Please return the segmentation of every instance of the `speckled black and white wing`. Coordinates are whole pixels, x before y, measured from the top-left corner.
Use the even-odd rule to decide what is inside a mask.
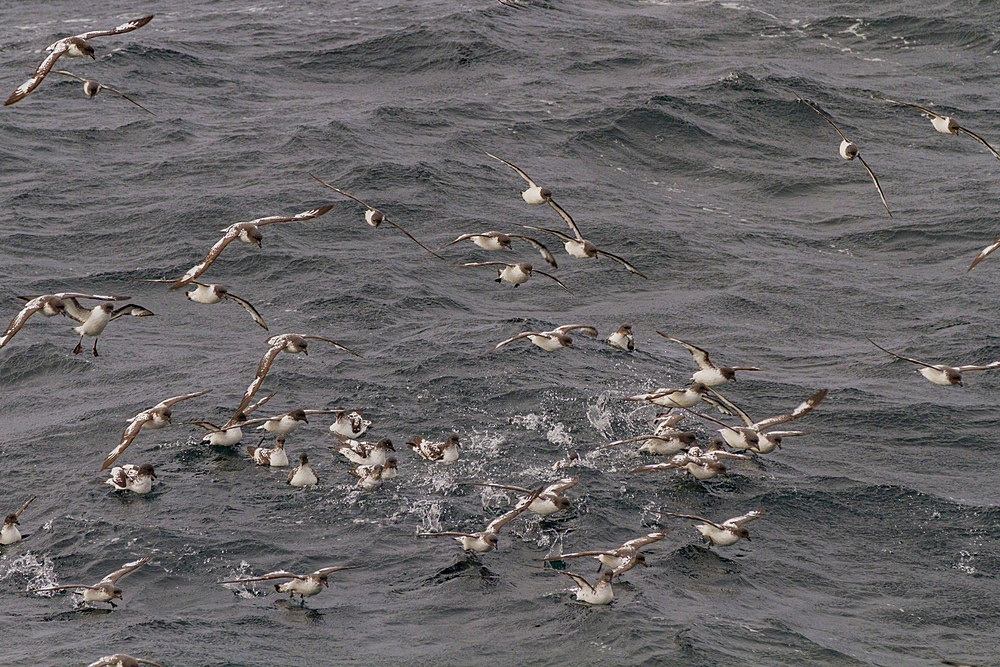
[[[151,411],[145,410],[132,418],[122,434],[120,442],[107,456],[102,464],[101,471],[109,468],[114,462],[125,450],[130,445],[141,430],[144,424],[152,419]],[[121,484],[116,480],[117,486],[124,486],[127,484]]]
[[[137,560],[126,564],[119,569],[105,576],[99,583],[108,583],[115,584],[121,578],[129,574],[151,560],[152,556],[149,555]]]
[[[492,532],[497,533],[505,525],[527,509],[531,504],[541,493],[544,487],[539,487],[528,496],[519,501],[513,509],[489,522],[486,527],[486,532]]]
[[[588,325],[578,325],[565,325],[557,327],[552,331],[564,334],[574,330],[580,330],[587,335],[593,337],[597,337],[598,333],[596,328]]]
[[[52,50],[37,68],[33,76],[19,86],[15,90],[4,103],[5,106],[13,104],[22,99],[34,90],[51,70],[56,61],[65,53],[69,46],[68,42],[61,40],[52,46]]]
[[[192,267],[180,278],[171,285],[171,289],[177,289],[191,282],[202,274],[231,242],[238,238],[241,230],[240,223],[237,223],[226,228],[224,235],[212,246],[205,256],[202,261]]]
[[[987,246],[982,250],[980,252],[973,261],[968,268],[967,271],[971,271],[976,265],[1000,247],[1000,236],[994,242]]]
[[[297,579],[302,580],[306,578],[305,576],[292,573],[287,571],[282,570],[280,571],[273,571],[257,577],[243,578],[241,579],[222,581],[218,584],[227,584],[246,583],[269,580],[282,579]]]
[[[502,341],[495,346],[492,351],[495,351],[502,347],[515,341],[533,336],[542,335],[537,332],[523,332]]]
[[[132,31],[144,26],[154,18],[155,14],[151,14],[143,17],[126,22],[108,30],[99,30],[89,31],[74,36],[80,39],[87,40],[97,37],[110,36],[124,33]],[[56,42],[53,46],[59,42]]]
[[[362,567],[361,565],[349,565],[345,566],[332,566],[319,569],[311,574],[318,577],[326,576],[334,572],[346,570],[355,569]]]
[[[574,580],[581,589],[588,589],[592,592],[596,593],[596,591],[592,585],[580,574],[564,570],[554,570],[560,573],[570,577]]]
[[[626,551],[635,551],[647,545],[663,539],[670,531],[664,530],[662,531],[656,531],[627,541],[622,544],[620,548]]]
[[[27,303],[11,321],[0,338],[0,348],[7,344],[12,338],[23,326],[31,315],[37,312],[43,308],[45,304],[45,297],[36,297]]]
[[[258,365],[255,377],[245,391],[243,397],[232,418],[227,423],[224,428],[228,428],[233,425],[236,416],[243,411],[245,415],[245,409],[249,404],[255,394],[259,389],[267,375],[276,356],[282,351],[285,346],[285,340],[283,336],[275,336],[268,341],[271,346],[263,355]]]
[[[563,478],[544,487],[542,494],[558,494],[568,489],[573,487],[578,483],[579,478],[575,476],[573,477]]]
[[[791,421],[800,417],[813,410],[823,399],[829,390],[823,389],[818,391],[797,406],[792,412],[767,418],[758,422],[754,426],[755,429],[759,430]]]
[[[269,224],[310,220],[315,218],[321,216],[333,208],[334,204],[329,204],[323,206],[305,211],[292,216],[272,216],[256,219],[248,223],[259,227]],[[237,223],[240,224],[248,224],[246,223]]]
[[[164,400],[158,403],[153,409],[156,409],[169,407],[181,401],[186,400],[206,394],[211,392],[213,390],[209,389],[201,391],[177,396],[175,396]]]
[[[739,528],[763,515],[764,510],[759,508],[751,511],[743,515],[729,519],[723,523]]]

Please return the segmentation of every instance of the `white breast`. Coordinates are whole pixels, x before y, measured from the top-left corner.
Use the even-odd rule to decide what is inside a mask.
[[[576,240],[568,240],[564,245],[566,252],[573,257],[582,258],[587,258],[587,255],[585,251],[585,247],[583,242]]]
[[[466,551],[474,551],[482,553],[493,550],[493,546],[479,537],[471,538],[466,536],[454,537],[462,546]]]
[[[444,455],[440,462],[447,464],[453,463],[455,461],[459,458],[458,448],[455,445],[444,450]]]
[[[920,374],[933,383],[944,386],[951,386],[946,373],[936,368],[927,367],[923,367],[918,370]]]
[[[682,450],[684,446],[682,442],[676,438],[663,439],[659,438],[652,438],[645,441],[638,451],[643,452],[647,452],[658,455],[667,455],[676,453]]]
[[[188,298],[194,301],[205,304],[212,304],[219,303],[222,299],[218,297],[212,288],[206,285],[199,285],[194,290],[187,293]]]
[[[487,250],[501,250],[503,248],[497,239],[491,236],[476,236],[471,239],[477,246]]]
[[[717,473],[710,467],[692,462],[686,465],[685,467],[692,476],[699,480],[705,480],[714,477]]]
[[[309,466],[300,466],[296,471],[291,480],[290,485],[300,487],[314,485],[318,484],[318,478]]]
[[[613,346],[627,351],[629,341],[626,335],[615,332],[610,335],[607,340]]]
[[[561,348],[562,346],[560,342],[555,338],[546,336],[534,335],[528,337],[531,342],[546,351],[553,351]]]
[[[709,539],[714,543],[723,546],[731,545],[739,540],[739,537],[733,532],[726,530],[720,530],[711,525],[702,524],[695,527],[704,536]]]
[[[940,133],[951,134],[957,133],[956,124],[950,117],[946,117],[942,118],[934,116],[931,120],[934,129]]]
[[[692,382],[699,382],[708,386],[714,386],[726,383],[726,378],[715,368],[698,370],[692,376]]]
[[[95,307],[91,312],[86,321],[73,329],[83,336],[98,337],[110,320],[111,315],[100,308]]]
[[[577,600],[591,604],[601,605],[610,603],[613,599],[613,591],[609,582],[600,582],[595,586],[594,590],[582,586],[571,589],[575,592]]]
[[[242,438],[242,434],[241,427],[235,426],[220,432],[211,432],[205,436],[210,444],[218,446],[228,446],[238,444]]]
[[[745,450],[749,448],[744,432],[726,428],[722,428],[717,431],[727,444],[734,449]]]
[[[857,146],[852,142],[843,139],[839,149],[840,154],[844,159],[851,160],[857,155],[858,151]]]
[[[526,282],[530,277],[520,269],[521,268],[516,265],[505,267],[501,272],[501,278],[506,281],[515,284],[520,284]]]
[[[12,524],[8,524],[3,526],[0,530],[0,544],[5,545],[11,544],[21,540],[21,535],[16,525]]]
[[[522,192],[522,198],[527,204],[537,205],[544,204],[547,200],[541,196],[541,186],[534,186]]]

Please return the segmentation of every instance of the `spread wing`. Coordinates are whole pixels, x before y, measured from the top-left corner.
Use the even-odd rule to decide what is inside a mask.
[[[582,241],[584,240],[580,232],[578,227],[570,215],[550,197],[547,201],[550,207],[554,209],[567,224],[574,234],[577,240]]]
[[[134,304],[127,304],[114,310],[111,316],[110,320],[114,320],[122,316],[127,315],[138,317],[154,316],[153,312],[141,306]]]
[[[890,217],[893,217],[886,200],[883,191],[877,178],[869,166],[865,161],[860,154],[857,157],[859,161],[864,167],[873,181],[874,184],[879,194],[881,200],[886,210]]]
[[[520,339],[525,338],[529,336],[536,335],[542,335],[536,332],[522,332],[499,343],[494,347],[492,351],[496,350],[503,346]]]
[[[755,422],[747,413],[718,392],[711,388],[707,388],[722,405],[729,410],[728,414],[739,416],[746,426],[754,426]],[[705,416],[706,420],[711,418]]]
[[[925,107],[915,104],[897,101],[877,94],[874,95],[874,97],[890,103],[906,106],[917,109],[927,114],[940,118],[944,118],[945,117]]]
[[[463,267],[490,266],[502,266],[507,267],[512,266],[504,262],[490,261],[485,262],[477,262],[463,263],[456,266]]]
[[[475,539],[479,537],[479,535],[461,532],[428,532],[426,533],[417,533],[415,537],[438,537],[442,536],[449,537],[465,537]]]
[[[912,358],[906,357],[890,351],[882,347],[866,336],[864,337],[877,348],[899,359],[904,360],[929,368],[937,368],[934,365],[921,361]]]
[[[554,570],[560,573],[570,577],[582,588],[586,588],[595,593],[594,587],[590,584],[587,581],[582,575],[572,572],[564,570]]]
[[[478,233],[467,233],[459,236],[450,242],[439,247],[438,250],[449,246],[456,243],[473,238],[481,237],[486,238],[490,236],[488,234]]]
[[[976,257],[966,271],[971,271],[975,266],[998,248],[1000,248],[1000,236],[994,242],[983,249]]]
[[[489,522],[486,527],[486,532],[491,532],[498,533],[502,527],[527,509],[530,504],[540,495],[544,487],[539,487],[533,491],[530,495],[522,499],[513,509]]]
[[[465,482],[460,485],[486,487],[504,489],[522,493],[531,493],[531,490],[516,486],[492,483],[469,482]]]
[[[68,48],[69,44],[61,40],[53,45],[53,49],[37,68],[33,76],[17,88],[4,103],[5,106],[13,104],[22,99],[30,93],[37,87],[52,68],[57,59],[64,54]]]
[[[154,113],[117,89],[98,82],[96,82],[99,90],[106,90],[119,96],[132,103],[152,115],[156,115]],[[65,70],[52,70],[52,73],[68,76],[82,82],[87,82],[88,80]]]
[[[548,562],[581,557],[606,555],[613,556],[617,555],[614,550],[609,551],[593,550],[594,551],[575,552],[544,558],[542,562]]]
[[[538,187],[536,183],[521,169],[512,163],[505,160],[491,153],[484,151],[485,154],[501,162],[509,167],[519,175],[532,187]]]
[[[517,223],[513,223],[522,227],[538,231],[542,231],[556,236],[565,241],[570,241],[575,240],[575,238],[561,231],[549,228],[528,225]]]
[[[202,274],[230,243],[239,236],[239,228],[237,223],[228,227],[225,233],[210,249],[202,261],[191,268],[180,278],[171,285],[171,289],[177,289],[191,282]]]
[[[97,590],[98,587],[86,585],[61,585],[57,586],[54,586],[25,590],[24,593],[34,593],[52,591],[74,589],[82,589]]]
[[[347,352],[355,356],[363,358],[363,355],[362,355],[339,343],[331,339],[319,336],[312,335],[300,334],[302,338],[321,340],[330,343],[340,350]]]
[[[411,234],[400,225],[387,217],[383,217],[383,220],[396,228],[403,233],[411,240],[423,249],[432,255],[443,260],[445,259],[419,241]]]
[[[317,570],[312,574],[319,576],[324,576],[334,572],[352,569],[356,569],[362,567],[361,565],[350,565],[346,566],[334,566],[323,568]]]
[[[650,464],[637,467],[629,471],[631,473],[653,471],[665,470],[682,468],[690,462],[686,456],[682,458],[672,457],[671,461],[660,463]]]
[[[132,572],[151,560],[152,556],[148,555],[138,560],[128,563],[121,568],[109,574],[102,579],[100,583],[108,582],[114,584],[121,578]]]
[[[657,511],[658,514],[677,517],[680,518],[684,518],[700,522],[714,527],[719,530],[725,530],[725,528],[721,525],[695,515],[690,515],[661,511]]]
[[[648,277],[623,258],[619,256],[603,250],[598,249],[597,251],[598,255],[603,255],[623,265],[628,271],[645,279],[648,279]]]
[[[811,396],[797,406],[792,412],[772,417],[767,418],[756,423],[754,427],[759,430],[791,421],[806,414],[816,407],[823,399],[829,390],[822,389]]]
[[[32,496],[13,514],[18,518],[24,510],[36,499],[36,496]]]
[[[1000,361],[996,361],[986,365],[968,365],[956,367],[956,370],[963,372],[967,371],[988,370],[994,369],[1000,367]]]
[[[206,430],[211,433],[220,433],[224,432],[224,429],[210,422],[206,421],[196,421],[192,422],[182,422],[183,425],[196,425],[200,426]]]
[[[554,257],[544,244],[531,237],[521,235],[511,234],[509,237],[523,239],[539,251],[545,261],[554,268],[558,268],[558,265]]]
[[[763,515],[764,510],[759,508],[740,516],[729,519],[725,523],[732,525],[736,527],[740,527],[747,523],[756,519]]]
[[[956,130],[963,132],[976,140],[982,144],[998,159],[1000,159],[1000,153],[999,153],[979,135],[963,127],[959,126]]]
[[[292,216],[272,216],[256,219],[248,223],[258,226],[263,226],[269,224],[309,220],[321,216],[333,208],[334,204],[329,204],[323,206],[305,211]]]
[[[229,299],[243,307],[252,317],[257,324],[268,331],[268,327],[260,314],[250,302],[233,294],[228,293],[223,297]]]
[[[304,414],[308,415],[319,414],[333,414],[339,411],[335,409],[306,409],[308,410],[303,410]]]
[[[596,328],[588,325],[564,325],[554,329],[555,332],[562,333],[564,334],[573,330],[583,330],[584,333],[592,337],[597,337],[598,333]]]
[[[263,398],[256,403],[245,408],[243,411],[245,415],[248,415],[260,408],[276,395],[276,392],[275,392]]]
[[[346,197],[351,199],[370,210],[378,210],[358,198],[327,183],[310,172],[306,173],[310,176],[323,185]]]
[[[685,388],[662,388],[651,392],[622,398],[622,400],[633,401],[645,401],[663,398],[677,392],[681,392],[685,391]]]
[[[20,330],[31,315],[42,309],[44,305],[44,300],[37,298],[28,302],[17,315],[13,318],[0,338],[0,349]]]
[[[119,445],[110,452],[105,459],[100,470],[108,469],[113,463],[125,450],[131,443],[139,433],[143,425],[152,418],[149,411],[143,411],[134,417],[129,423],[122,435]],[[125,486],[121,483],[120,486]]]
[[[553,275],[549,273],[537,269],[533,269],[532,273],[536,273],[547,277],[559,284],[562,288],[568,292],[572,293],[572,291],[567,287],[557,278]]]
[[[691,344],[675,338],[661,332],[657,331],[658,334],[685,347],[691,354],[695,362],[701,370],[710,370],[716,367],[711,362],[707,351]]]
[[[833,121],[827,115],[822,112],[816,107],[804,99],[799,96],[798,100],[804,103],[808,106],[813,110],[831,125],[842,138],[843,141],[850,141],[839,129]]]
[[[169,407],[181,401],[186,400],[206,394],[211,392],[213,390],[209,389],[198,392],[172,397],[164,400],[157,404],[153,409]]]
[[[654,435],[644,435],[615,441],[597,448],[598,450],[610,448],[634,442],[644,441],[656,438],[665,439],[671,436],[667,434],[661,434],[660,436]]]
[[[132,31],[144,26],[154,18],[155,13],[147,16],[127,22],[109,30],[98,30],[82,33],[75,36],[86,41],[96,37],[108,36],[120,34]]]
[[[245,391],[244,395],[232,418],[227,423],[223,428],[228,428],[233,425],[235,416],[241,412],[245,412],[245,408],[249,405],[253,397],[260,387],[268,372],[272,364],[274,359],[281,351],[284,347],[284,341],[279,341],[272,345],[262,357],[258,365],[255,377]]]
[[[693,414],[698,417],[714,423],[736,433],[740,433],[741,431],[724,423],[717,419],[705,414],[697,412],[688,408],[683,408],[687,411]]]
[[[632,539],[625,542],[621,545],[621,549],[626,550],[637,550],[647,545],[662,539],[671,531],[668,530],[650,532],[643,536]]]
[[[542,493],[545,494],[557,494],[575,486],[579,480],[575,475],[574,477],[563,478],[546,486]]]
[[[119,301],[131,298],[130,296],[102,295],[78,293],[56,293],[53,295],[64,299],[68,298],[77,299],[90,299],[104,301]]]
[[[747,457],[742,454],[729,452],[721,449],[709,451],[703,453],[697,458],[701,461],[710,461],[716,463],[718,463],[725,459],[746,459]]]
[[[227,584],[246,583],[260,581],[280,579],[305,579],[304,575],[299,575],[286,571],[281,570],[268,573],[261,576],[241,579],[222,581],[218,584]]]

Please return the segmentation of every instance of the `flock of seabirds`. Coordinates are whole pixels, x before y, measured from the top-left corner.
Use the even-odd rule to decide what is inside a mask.
[[[774,452],[786,437],[807,435],[804,431],[774,429],[808,414],[824,399],[827,389],[819,390],[788,412],[757,421],[714,388],[736,379],[736,371],[761,371],[755,366],[716,366],[705,349],[658,331],[662,337],[687,349],[698,368],[685,388],[661,388],[622,399],[660,407],[649,433],[611,442],[598,450],[639,443],[637,453],[665,457],[662,462],[637,465],[630,473],[678,470],[704,482],[727,471],[726,462]],[[234,446],[242,442],[245,426],[265,431],[258,444],[245,447],[248,455],[259,466],[290,467],[285,438],[314,415],[331,415],[330,430],[361,489],[374,489],[397,475],[398,460],[391,439],[360,440],[372,424],[359,409],[299,409],[266,417],[250,418],[275,395],[254,399],[279,354],[308,354],[310,340],[323,341],[346,353],[363,356],[338,342],[318,335],[286,333],[271,336],[253,378],[229,421],[219,425],[206,421],[183,422],[206,430],[202,441],[212,446]],[[56,293],[18,297],[25,302],[0,337],[0,349],[7,345],[34,314],[68,317],[79,324],[72,329],[81,337],[73,352],[82,353],[84,338],[93,338],[92,354],[98,357],[97,341],[109,323],[123,316],[146,317],[154,313],[123,296],[86,293]],[[200,261],[178,278],[150,280],[170,284],[170,289],[190,288],[186,298],[205,305],[231,301],[245,309],[257,325],[267,330],[267,323],[249,300],[230,293],[225,286],[197,281],[232,242],[262,246],[262,228],[270,224],[302,222],[320,217],[335,207],[329,204],[288,216],[271,216],[229,225]],[[513,491],[519,498],[510,510],[488,522],[481,531],[417,532],[418,537],[451,537],[471,556],[497,550],[500,530],[525,511],[547,516],[570,509],[572,502],[565,492],[577,484],[578,477],[566,477],[529,488],[500,483],[468,482],[464,484]],[[545,557],[546,562],[592,557],[599,561],[597,580],[565,569],[552,569],[573,579],[576,600],[597,606],[613,601],[613,582],[638,564],[647,564],[642,549],[663,539],[670,531],[663,529],[629,539],[619,545]],[[151,463],[114,465],[141,432],[171,426],[174,405],[210,393],[205,390],[167,398],[129,419],[118,445],[105,457],[101,470],[111,469],[106,483],[116,492],[146,494],[157,476]],[[152,21],[154,14],[105,30],[93,30],[55,41],[31,78],[17,88],[4,103],[10,106],[34,91],[51,72],[80,80],[89,98],[106,89],[150,113],[154,113],[117,89],[53,67],[62,56],[97,58],[89,40],[131,32]],[[569,229],[524,225],[519,227],[557,238],[573,258],[608,257],[641,279],[647,277],[631,263],[585,239],[571,216],[553,198],[552,193],[514,164],[489,152],[485,154],[512,169],[528,184],[520,197],[529,205],[549,205]],[[510,250],[515,242],[532,246],[553,270],[558,262],[543,242],[527,234],[492,231],[465,233],[437,249],[430,249],[376,208],[309,173],[316,181],[363,206],[365,222],[375,228],[387,222],[437,259],[446,247],[466,240],[487,251]],[[723,520],[667,511],[658,514],[690,521],[708,544],[723,547],[751,538],[747,525],[765,513],[760,507]],[[332,573],[361,566],[340,564],[303,574],[282,570],[218,583],[230,585],[275,580],[274,590],[304,599],[327,587]],[[92,584],[70,584],[31,589],[28,594],[72,589],[85,602],[114,604],[123,598],[119,580],[151,560],[150,554],[125,565]],[[524,339],[548,352],[573,347],[571,331],[597,338],[597,328],[587,325],[563,325],[548,331],[525,331],[497,343],[490,353]],[[890,351],[869,340],[877,349],[918,366],[917,371],[935,385],[961,385],[964,372],[1000,368],[1000,360],[989,364],[952,366],[922,361]],[[462,267],[493,267],[497,282],[521,286],[537,273],[570,290],[557,277],[526,262],[481,261],[458,264]],[[439,464],[451,464],[460,457],[460,437],[454,433],[441,443],[414,437],[405,444],[420,458]],[[888,102],[912,107],[926,114],[938,133],[971,135],[1000,160],[1000,154],[980,136],[927,107],[879,97]],[[845,160],[859,159],[873,182],[887,214],[892,214],[875,173],[831,118],[808,101],[798,98],[835,128],[842,140],[838,151]],[[0,546],[20,542],[19,520],[35,496],[4,518],[0,535]],[[314,486],[320,481],[304,452],[286,479],[294,487]],[[677,427],[688,416],[712,423],[718,434],[701,446],[697,434]],[[636,349],[631,325],[624,324],[605,339],[609,345],[628,353]],[[94,661],[90,667],[158,664],[120,653]],[[1000,246],[1000,237],[977,255],[969,271]],[[554,471],[574,465],[580,456],[577,451],[552,466]],[[716,407],[722,419],[694,409],[703,403]],[[525,7],[513,0],[497,0],[503,5],[520,10]],[[275,436],[274,447],[262,447],[269,433]]]

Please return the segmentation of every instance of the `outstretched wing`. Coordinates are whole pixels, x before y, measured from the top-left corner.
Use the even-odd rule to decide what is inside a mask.
[[[286,571],[274,571],[258,577],[254,577],[234,580],[230,580],[218,582],[220,584],[227,584],[246,583],[269,580],[282,579],[305,579],[304,575],[299,575]]]
[[[578,482],[579,478],[575,476],[572,477],[564,478],[552,483],[551,483],[544,488],[543,493],[550,494],[557,494],[575,486]]]
[[[672,460],[668,462],[644,465],[637,467],[629,471],[630,473],[654,471],[674,469],[682,468],[689,462],[686,460]]]
[[[363,358],[363,355],[362,355],[339,343],[331,339],[319,336],[312,335],[300,334],[302,338],[321,340],[330,343],[340,350],[347,352],[355,356]]]
[[[486,527],[486,532],[491,532],[498,533],[501,528],[520,514],[525,511],[528,507],[540,494],[545,487],[538,487],[528,496],[522,499],[513,509],[489,522]]]
[[[582,588],[588,589],[592,592],[596,592],[594,588],[582,575],[572,572],[564,570],[554,570],[560,573],[570,577]]]
[[[545,261],[554,268],[558,268],[558,265],[554,257],[544,244],[531,237],[521,235],[511,234],[510,237],[522,239],[527,242],[539,251]]]
[[[533,269],[532,273],[536,273],[547,277],[551,279],[561,286],[565,291],[572,293],[572,291],[567,287],[557,278],[553,275],[549,273],[537,269]]]
[[[747,523],[756,519],[763,515],[764,511],[762,508],[758,508],[740,516],[729,519],[725,523],[732,525],[736,527],[740,527]]]
[[[365,202],[354,196],[333,186],[319,178],[310,172],[306,173],[310,176],[323,185],[346,197],[350,198],[368,209],[377,210]]]
[[[36,496],[32,496],[13,514],[18,518],[24,510],[36,499]]]
[[[417,533],[415,537],[439,537],[443,536],[448,537],[465,537],[475,539],[480,536],[469,533],[448,531],[446,532],[435,532]]]
[[[485,154],[501,162],[511,168],[519,175],[532,187],[538,187],[536,183],[521,169],[512,163],[484,150]]]
[[[578,227],[571,216],[550,197],[547,201],[550,207],[554,209],[567,224],[573,232],[577,240],[582,241],[584,240],[580,232]]]
[[[561,555],[548,557],[543,559],[543,562],[550,562],[581,557],[607,555],[612,556],[616,555],[615,551],[603,550],[593,550],[591,551],[577,552],[562,554]]]
[[[716,367],[711,362],[707,351],[701,348],[676,338],[670,336],[659,331],[657,331],[658,334],[685,347],[691,354],[695,362],[701,370],[710,370]]]
[[[177,289],[189,283],[202,274],[230,243],[239,236],[239,226],[235,224],[228,227],[225,233],[210,249],[202,261],[191,268],[180,278],[171,285],[171,289]]]
[[[96,590],[96,586],[84,585],[61,585],[57,586],[53,586],[33,589],[24,590],[25,593],[34,593],[62,590],[75,589],[83,589]]]
[[[383,217],[384,222],[386,222],[395,227],[415,243],[429,253],[434,256],[445,261],[443,257],[442,257],[419,241],[411,234],[400,225],[387,217]]]
[[[31,315],[43,308],[45,302],[40,298],[35,298],[28,302],[17,315],[13,318],[0,338],[0,348],[7,344],[11,339],[23,326]]]
[[[68,43],[62,40],[53,45],[53,49],[37,68],[33,76],[17,88],[4,103],[5,106],[13,104],[22,99],[30,93],[37,87],[52,68],[57,59],[64,54],[68,48]]]
[[[523,493],[531,493],[531,490],[516,486],[492,483],[472,482],[464,482],[459,485],[468,486],[474,486],[495,488],[508,490]]]
[[[857,157],[859,161],[864,167],[870,176],[879,194],[881,200],[886,210],[890,217],[893,217],[886,200],[883,191],[877,178],[869,166],[859,153]]]
[[[927,114],[940,118],[944,118],[944,116],[925,107],[915,104],[895,100],[876,94],[873,97],[892,103],[907,106],[917,109]]]
[[[268,331],[268,327],[262,317],[252,304],[248,301],[231,293],[227,293],[223,297],[229,299],[243,307],[252,317],[257,324]]]
[[[592,337],[597,337],[598,333],[596,328],[588,325],[581,325],[575,324],[573,325],[565,325],[557,327],[553,331],[564,334],[570,331],[577,330],[583,330],[583,333]]]
[[[728,399],[709,386],[708,391],[723,405],[717,407],[726,414],[739,416],[746,426],[753,426],[755,422],[746,412],[737,406]],[[715,404],[711,401],[705,401],[711,404]]]
[[[603,255],[623,265],[628,271],[645,279],[649,278],[634,266],[623,258],[619,256],[603,250],[598,249],[597,251],[598,255]]]
[[[929,368],[937,368],[934,365],[918,360],[897,354],[882,347],[866,336],[864,337],[877,348],[899,359],[904,360]]]
[[[979,135],[971,131],[966,128],[959,126],[956,130],[963,132],[976,140],[982,144],[1000,161],[1000,153],[999,153]]]
[[[126,564],[121,568],[109,574],[102,579],[100,583],[108,582],[114,584],[121,578],[132,572],[151,560],[152,556],[148,555],[140,559]]]
[[[1000,367],[1000,361],[996,361],[986,365],[968,365],[956,367],[956,370],[963,372],[968,371],[989,370],[994,369]]]
[[[245,391],[244,395],[232,418],[226,424],[223,428],[227,429],[234,424],[236,415],[242,412],[246,414],[245,409],[250,403],[253,397],[260,387],[268,372],[272,364],[274,359],[281,351],[284,347],[284,342],[283,340],[271,345],[262,357],[258,365],[255,377]]]
[[[123,433],[119,445],[110,452],[105,459],[100,470],[104,470],[111,466],[116,459],[121,455],[139,433],[143,425],[152,418],[148,411],[144,411],[132,418]]]
[[[249,223],[257,226],[261,226],[269,224],[309,220],[321,216],[333,208],[334,204],[330,204],[305,211],[292,216],[272,216],[260,218],[249,222]],[[245,223],[236,223],[239,224],[247,224]]]
[[[186,400],[206,394],[212,391],[211,389],[198,392],[172,397],[164,400],[157,404],[153,409],[169,407],[181,401]]]
[[[489,236],[488,234],[478,233],[467,233],[459,236],[453,240],[439,247],[438,250],[442,249],[456,243],[473,238],[481,237],[485,238]]]
[[[778,425],[798,418],[806,414],[816,407],[821,402],[828,392],[828,388],[818,391],[797,406],[792,412],[764,419],[754,425],[755,429],[759,430]]]
[[[138,317],[154,316],[154,313],[144,307],[134,304],[127,304],[114,310],[109,320],[114,320],[122,316],[127,315]]]
[[[361,568],[361,565],[349,565],[347,566],[334,566],[323,568],[317,570],[312,574],[319,576],[324,576],[334,572],[353,569]]]
[[[649,544],[663,539],[670,531],[668,530],[662,530],[649,533],[643,536],[631,539],[623,543],[620,547],[624,550],[637,550]]]
[[[554,235],[565,241],[571,241],[575,238],[561,231],[549,228],[535,226],[518,223],[513,223],[521,227],[549,233]]]
[[[132,20],[108,30],[98,30],[86,32],[76,35],[79,39],[88,40],[97,37],[116,35],[132,31],[144,26],[154,18],[155,13],[138,19]]]
[[[536,335],[541,335],[536,332],[522,332],[499,343],[494,347],[492,351],[496,350],[503,346],[520,339],[525,338],[529,336]]]
[[[508,267],[510,265],[504,262],[490,261],[485,262],[475,262],[465,263],[457,265],[459,267],[467,267],[488,266],[492,266],[492,265]]]
[[[97,82],[98,90],[107,90],[121,97],[137,106],[152,115],[156,115],[154,113],[131,98],[120,91],[110,86]],[[68,76],[82,82],[86,82],[89,80],[64,70],[52,70],[52,73]]]
[[[1000,236],[994,242],[983,249],[976,257],[966,271],[971,271],[975,266],[998,248],[1000,248]]]
[[[812,104],[799,96],[798,100],[804,103],[808,106],[829,123],[836,131],[842,138],[843,141],[850,141],[839,129],[835,123],[825,114]]]
[[[656,511],[658,514],[688,519],[701,522],[714,527],[719,530],[725,530],[725,528],[719,524],[695,515],[690,515],[661,511]]]

